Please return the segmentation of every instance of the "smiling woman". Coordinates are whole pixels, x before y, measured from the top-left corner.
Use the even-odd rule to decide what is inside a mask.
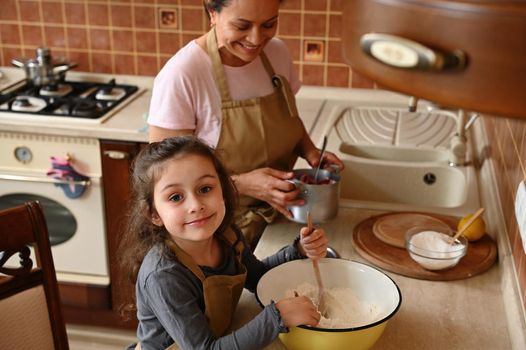
[[[211,0],[203,2],[212,26],[210,32],[189,43],[173,56],[162,69],[155,79],[148,120],[150,141],[158,141],[170,136],[195,135],[213,148],[227,169],[240,195],[239,207],[235,214],[235,222],[254,249],[265,227],[280,213],[292,219],[288,206],[304,204],[302,199],[298,198],[299,192],[289,181],[293,176],[292,169],[297,157],[304,157],[311,166],[316,167],[320,161],[320,152],[313,144],[298,114],[294,96],[301,84],[295,71],[288,49],[282,41],[275,37],[278,24],[280,0]],[[342,169],[343,164],[334,154],[327,152],[322,160],[324,166],[334,165]]]

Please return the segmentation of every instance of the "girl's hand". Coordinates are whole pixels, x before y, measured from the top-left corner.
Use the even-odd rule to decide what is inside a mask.
[[[247,173],[236,175],[232,177],[234,183],[240,195],[247,195],[262,200],[268,203],[278,211],[288,218],[292,218],[292,215],[286,206],[300,205],[304,205],[304,200],[298,198],[300,191],[295,185],[287,181],[294,177],[293,172],[285,172],[270,168],[260,168]]]
[[[317,228],[309,232],[308,227],[303,227],[300,231],[300,239],[298,247],[302,255],[312,259],[318,259],[323,258],[326,256],[328,244],[328,240],[325,233],[323,229]]]
[[[300,296],[296,297],[283,299],[276,303],[276,307],[279,311],[283,322],[285,326],[290,327],[301,325],[315,326],[319,323],[321,316],[316,307],[308,297],[304,296]]]

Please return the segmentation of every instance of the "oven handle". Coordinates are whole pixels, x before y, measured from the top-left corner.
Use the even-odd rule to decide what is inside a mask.
[[[65,184],[82,185],[87,187],[91,185],[91,181],[89,180],[70,181],[51,178],[34,177],[28,176],[14,175],[0,174],[0,180],[9,180],[29,182],[49,183],[58,184]]]

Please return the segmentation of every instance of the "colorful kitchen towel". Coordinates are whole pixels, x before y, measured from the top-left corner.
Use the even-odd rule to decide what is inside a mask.
[[[52,167],[47,173],[47,176],[49,176],[60,181],[59,183],[55,183],[55,186],[61,187],[67,197],[73,199],[81,196],[89,185],[90,178],[77,172],[73,167],[68,159],[57,156],[51,156],[50,159]]]

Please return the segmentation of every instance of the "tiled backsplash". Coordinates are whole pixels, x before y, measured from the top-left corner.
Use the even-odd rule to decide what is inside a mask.
[[[64,56],[80,65],[75,70],[95,72],[122,74],[155,75],[166,61],[180,48],[209,29],[209,23],[203,9],[202,0],[2,0],[2,9],[0,13],[0,65],[9,65],[13,57],[34,57],[36,46],[46,46],[50,48],[53,56]],[[305,85],[374,88],[372,81],[352,72],[342,59],[340,34],[342,22],[342,0],[284,0],[281,9],[278,36],[287,43],[301,79]]]
[[[0,65],[9,66],[13,57],[33,57],[37,46],[50,46],[53,56],[63,56],[80,64],[75,70],[120,74],[155,75],[166,61],[181,47],[208,30],[209,25],[200,0],[3,0],[0,12]],[[281,10],[278,36],[287,43],[302,81],[307,85],[370,88],[375,85],[372,81],[353,72],[343,63],[339,33],[342,25],[342,5],[344,0],[284,0]],[[519,277],[521,290],[526,290],[526,257],[524,253],[514,214],[514,198],[519,181],[526,178],[526,122],[510,119],[486,118],[486,124],[492,146],[492,156],[496,161],[497,178],[508,232]]]
[[[520,181],[526,181],[526,121],[518,119],[496,118],[485,117],[485,124],[490,142],[490,156],[493,160],[500,197],[509,240],[519,281],[519,285],[522,292],[523,303],[526,308],[526,258],[515,215],[515,198]]]

